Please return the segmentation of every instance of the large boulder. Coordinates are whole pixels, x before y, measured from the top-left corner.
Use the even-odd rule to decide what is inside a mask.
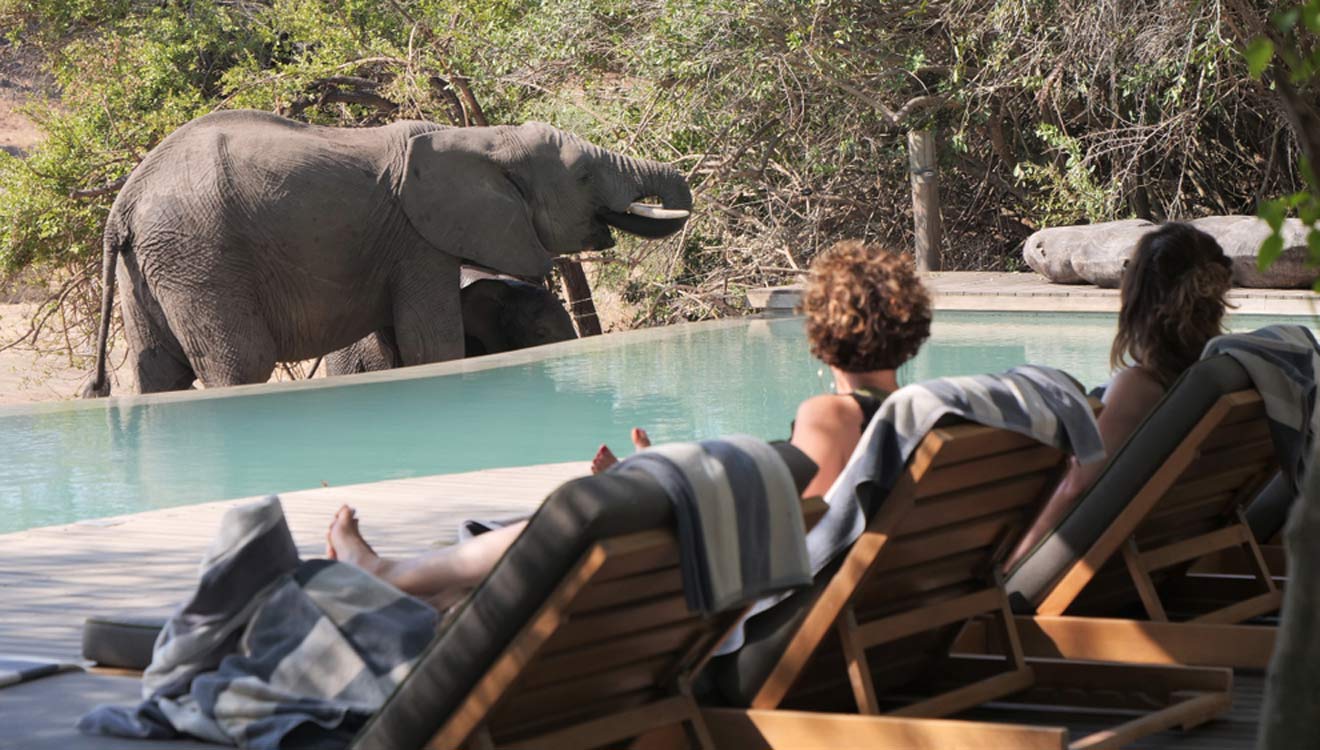
[[[1260,218],[1251,216],[1213,216],[1192,221],[1191,224],[1215,237],[1227,256],[1233,261],[1234,281],[1237,286],[1264,288],[1298,288],[1311,287],[1320,269],[1307,266],[1307,226],[1298,219],[1286,219],[1282,231],[1284,252],[1268,269],[1261,271],[1257,265],[1258,250],[1270,232],[1268,224]]]
[[[1055,283],[1088,283],[1110,288],[1118,286],[1123,268],[1141,237],[1159,225],[1142,220],[1124,220],[1097,224],[1046,228],[1027,238],[1023,250],[1024,258],[1033,269]],[[1233,263],[1235,283],[1239,286],[1273,288],[1308,288],[1320,274],[1320,269],[1307,266],[1307,228],[1299,219],[1288,219],[1283,227],[1284,253],[1267,271],[1257,270],[1256,260],[1260,246],[1269,233],[1268,224],[1255,216],[1212,216],[1189,222],[1215,238]]]
[[[1032,268],[1055,283],[1089,283],[1104,287],[1118,287],[1123,267],[1141,237],[1159,226],[1147,221],[1134,219],[1088,225],[1056,227],[1041,230],[1028,237],[1024,245],[1024,257]]]

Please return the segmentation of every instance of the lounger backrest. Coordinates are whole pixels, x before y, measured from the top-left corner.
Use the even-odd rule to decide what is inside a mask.
[[[758,707],[836,708],[854,698],[844,660],[839,624],[854,619],[869,662],[875,692],[880,695],[936,671],[960,625],[971,617],[1006,607],[995,577],[996,565],[1032,517],[1064,467],[1064,452],[1013,432],[967,423],[935,428],[925,437],[896,486],[875,504],[867,529],[841,561],[822,572],[812,590],[784,604],[786,614],[772,611],[766,622],[748,624],[749,644],[738,655],[717,662],[719,684],[732,699]]]
[[[638,735],[652,727],[681,722],[695,708],[684,682],[738,619],[741,610],[704,617],[689,612],[683,594],[671,502],[657,483],[643,473],[625,470],[573,481],[552,493],[480,587],[437,636],[412,673],[356,739],[353,748],[383,749],[482,747],[594,747]]]
[[[1136,551],[1164,548],[1238,522],[1238,510],[1251,500],[1279,469],[1262,402],[1243,369],[1230,356],[1220,355],[1197,363],[1185,373],[1118,452],[1099,479],[1055,529],[1010,573],[1007,583],[1016,610],[1057,614],[1111,611],[1138,598],[1123,555],[1123,546],[1135,543]],[[1157,581],[1190,566],[1191,561],[1158,568],[1153,575]]]

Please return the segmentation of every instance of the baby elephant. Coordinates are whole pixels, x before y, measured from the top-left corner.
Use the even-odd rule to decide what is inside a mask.
[[[552,293],[542,287],[506,278],[480,278],[461,288],[460,294],[466,357],[503,352],[577,338],[571,317]],[[388,369],[403,366],[391,328],[370,335],[349,346],[326,355],[327,374],[332,376]]]

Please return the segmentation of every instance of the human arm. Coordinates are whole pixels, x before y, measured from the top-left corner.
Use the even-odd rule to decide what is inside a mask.
[[[1082,494],[1095,482],[1114,454],[1128,439],[1163,396],[1164,388],[1144,370],[1138,367],[1132,367],[1119,372],[1114,378],[1102,401],[1103,407],[1097,420],[1100,435],[1107,459],[1081,465],[1075,457],[1070,459],[1068,470],[1007,561],[1006,568],[1010,568],[1064,518]]]

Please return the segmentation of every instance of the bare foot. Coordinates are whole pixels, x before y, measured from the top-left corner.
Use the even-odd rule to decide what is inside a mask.
[[[350,563],[382,578],[387,563],[371,547],[361,535],[354,509],[345,504],[336,513],[327,533],[327,558]]]
[[[591,474],[598,474],[608,469],[618,463],[618,459],[606,445],[602,444],[593,458],[591,464]]]
[[[644,429],[634,427],[631,432],[631,439],[636,449],[640,450],[651,447],[651,442],[647,433]]]

